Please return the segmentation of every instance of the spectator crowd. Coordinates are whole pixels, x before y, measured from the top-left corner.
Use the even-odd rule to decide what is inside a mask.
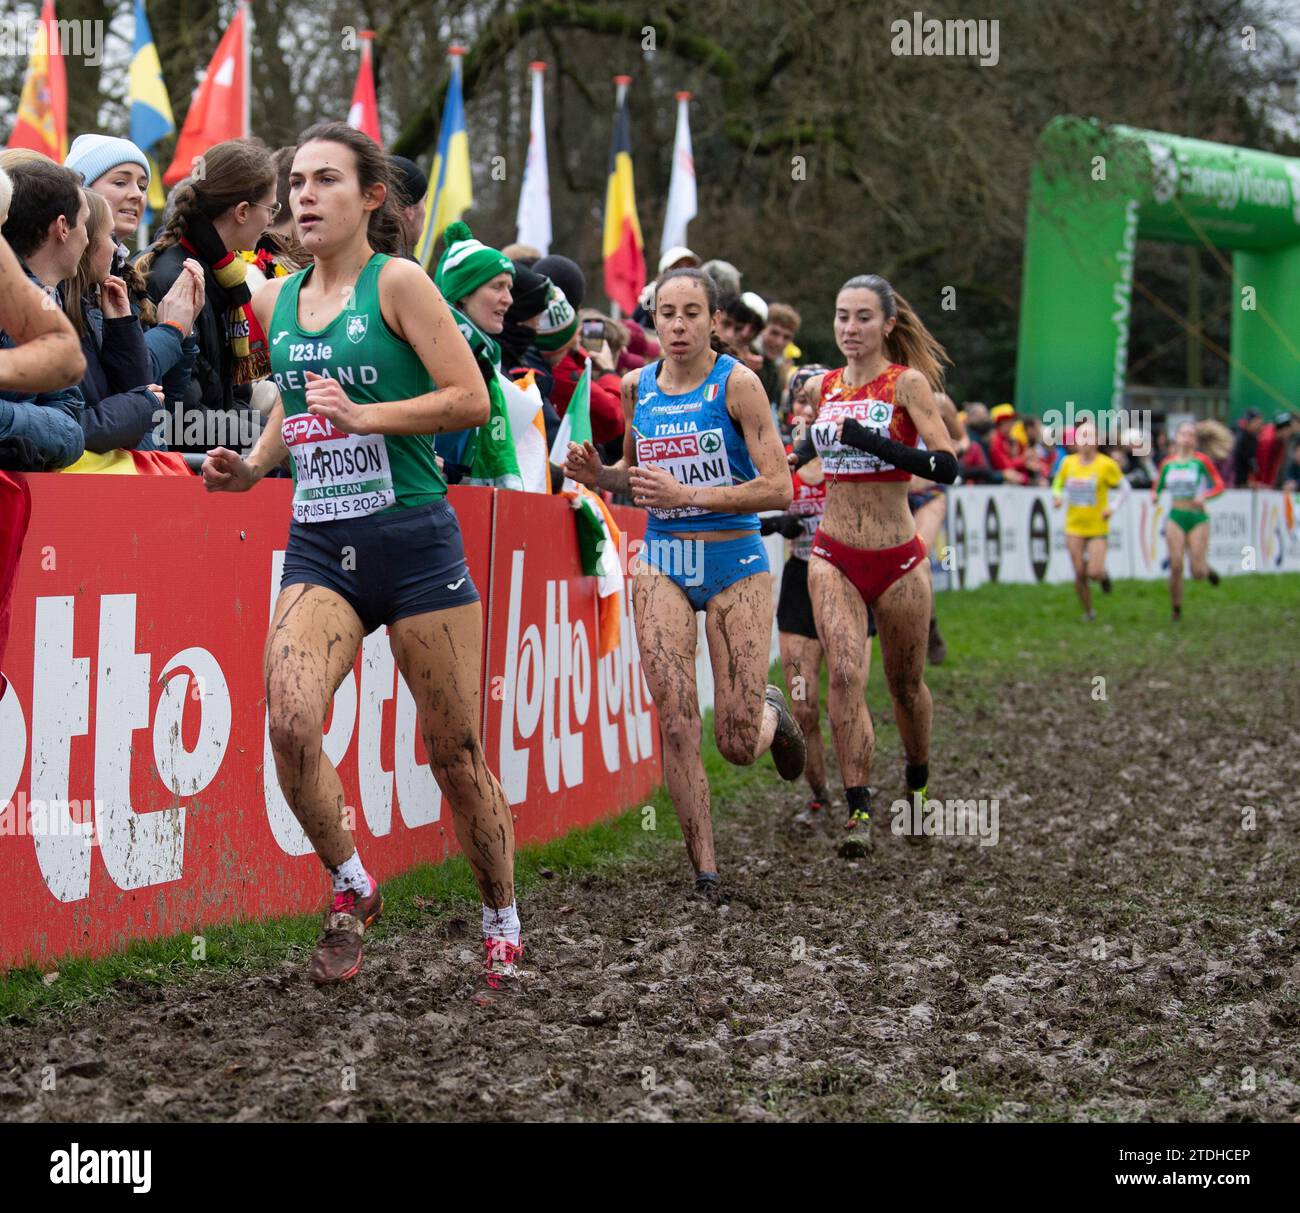
[[[213,445],[250,450],[276,401],[266,345],[249,302],[266,278],[292,273],[308,264],[288,202],[293,148],[269,150],[253,139],[224,142],[206,153],[202,173],[174,188],[152,240],[138,249],[152,166],[142,151],[127,139],[87,133],[75,139],[63,165],[22,149],[0,152],[0,229],[22,277],[40,292],[42,306],[66,316],[86,364],[78,384],[44,391],[0,381],[0,470],[190,474]],[[590,361],[592,439],[612,463],[624,441],[619,377],[659,356],[651,315],[653,287],[648,285],[631,317],[615,317],[588,306],[584,273],[572,258],[513,244],[499,250],[481,244],[462,223],[446,233],[458,256],[440,262],[434,280],[468,323],[462,325],[485,373],[537,386],[549,445]],[[744,286],[739,268],[677,246],[662,256],[657,270],[701,265],[720,289],[719,343],[758,375],[786,440],[793,424],[801,315],[789,303],[769,302]],[[944,401],[965,482],[1046,486],[1072,444],[1072,432],[1046,433],[1041,420],[1008,404]],[[1251,409],[1232,433],[1215,422],[1200,422],[1199,436],[1229,485],[1300,488],[1296,420],[1285,410],[1266,419]],[[1152,434],[1129,430],[1104,451],[1116,459],[1134,488],[1154,485],[1169,438],[1159,427]],[[411,250],[423,228],[428,181],[415,163],[393,155],[389,183],[401,201],[402,241]],[[439,435],[436,446],[450,482],[469,477],[473,435]],[[12,323],[0,329],[0,351],[14,349],[22,336]]]

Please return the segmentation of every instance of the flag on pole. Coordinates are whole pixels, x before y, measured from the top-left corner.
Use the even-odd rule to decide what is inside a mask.
[[[632,314],[646,281],[643,239],[636,210],[629,120],[626,95],[630,77],[619,76],[614,78],[618,91],[617,109],[609,164],[603,235],[604,280],[606,296],[626,314]]]
[[[673,248],[687,245],[687,226],[697,213],[697,190],[689,121],[689,103],[693,94],[683,91],[676,93],[678,111],[669,192],[661,242],[661,256]]]
[[[248,93],[248,21],[246,0],[240,0],[234,16],[217,47],[203,80],[193,98],[178,139],[174,159],[162,177],[165,185],[174,185],[192,173],[194,159],[220,142],[247,137],[249,130]]]
[[[382,147],[382,141],[373,68],[372,52],[373,30],[360,30],[357,35],[361,42],[361,59],[347,121],[348,125],[368,135]]]
[[[465,122],[460,59],[465,53],[465,47],[455,45],[449,48],[451,59],[451,75],[443,110],[439,140],[431,174],[432,196],[426,208],[425,225],[415,252],[416,257],[427,271],[431,267],[433,250],[443,231],[473,205],[473,200],[467,132]]]
[[[39,20],[40,25],[33,45],[17,110],[16,120],[7,147],[25,148],[41,152],[61,164],[67,155],[67,85],[53,0],[45,0]]]
[[[546,63],[539,61],[530,64],[532,92],[529,145],[517,214],[517,242],[537,249],[542,256],[548,256],[552,233],[544,109],[543,85]]]
[[[175,132],[174,114],[163,80],[160,60],[147,17],[145,0],[135,0],[135,37],[129,76],[130,123],[131,139],[141,150],[150,151],[160,140]]]

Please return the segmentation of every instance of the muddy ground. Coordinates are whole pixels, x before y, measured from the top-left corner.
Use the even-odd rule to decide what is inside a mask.
[[[729,900],[717,906],[692,901],[681,843],[603,874],[546,881],[523,906],[530,963],[540,971],[525,995],[482,1008],[471,1002],[478,915],[431,912],[423,932],[374,931],[361,980],[324,992],[308,984],[301,955],[262,975],[207,973],[182,986],[120,988],[111,1001],[0,1030],[0,1120],[837,1119],[1295,1120],[1300,1114],[1300,846],[1294,779],[1300,683],[1281,668],[1216,674],[1213,687],[1139,670],[1096,703],[1087,676],[1018,681],[1001,696],[946,697],[938,706],[931,795],[999,800],[999,843],[943,838],[918,848],[890,833],[888,814],[879,814],[874,854],[852,863],[836,856],[834,830],[794,825],[803,794],[776,784],[751,803],[718,806],[720,857]],[[878,715],[877,807],[902,794],[896,732]],[[55,1066],[56,1090],[40,1090],[44,1066]],[[1026,734],[1025,701],[1034,703],[1036,734]]]

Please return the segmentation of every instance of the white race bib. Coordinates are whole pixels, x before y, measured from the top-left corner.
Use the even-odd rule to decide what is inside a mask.
[[[1066,483],[1066,498],[1068,506],[1077,507],[1094,507],[1097,503],[1097,482],[1095,477],[1068,477]]]
[[[294,522],[309,523],[368,516],[393,506],[396,498],[386,443],[382,435],[355,435],[336,429],[328,419],[305,413],[284,419],[282,433],[294,464],[295,486],[292,509]]]
[[[847,418],[853,418],[865,427],[888,437],[894,414],[894,405],[883,401],[868,399],[849,401],[828,400],[823,402],[817,421],[811,427],[812,437],[826,474],[831,476],[852,475],[867,475],[893,470],[895,466],[874,455],[836,441],[835,432],[840,421]]]
[[[730,487],[733,482],[723,431],[717,428],[679,434],[636,438],[637,463],[641,466],[656,466],[668,472],[680,483],[687,486]],[[713,512],[700,507],[688,506],[668,509],[651,508],[649,512],[659,518],[667,519],[701,515]]]

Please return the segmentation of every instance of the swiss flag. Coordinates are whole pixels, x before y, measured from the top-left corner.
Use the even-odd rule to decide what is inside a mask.
[[[347,121],[348,125],[368,135],[378,144],[382,144],[372,59],[371,41],[374,36],[373,31],[364,30],[357,33],[362,42],[362,56]]]
[[[249,122],[246,84],[248,23],[246,5],[241,3],[216,50],[207,72],[192,101],[177,143],[174,159],[163,176],[164,183],[170,187],[191,174],[194,159],[220,142],[248,136]]]

